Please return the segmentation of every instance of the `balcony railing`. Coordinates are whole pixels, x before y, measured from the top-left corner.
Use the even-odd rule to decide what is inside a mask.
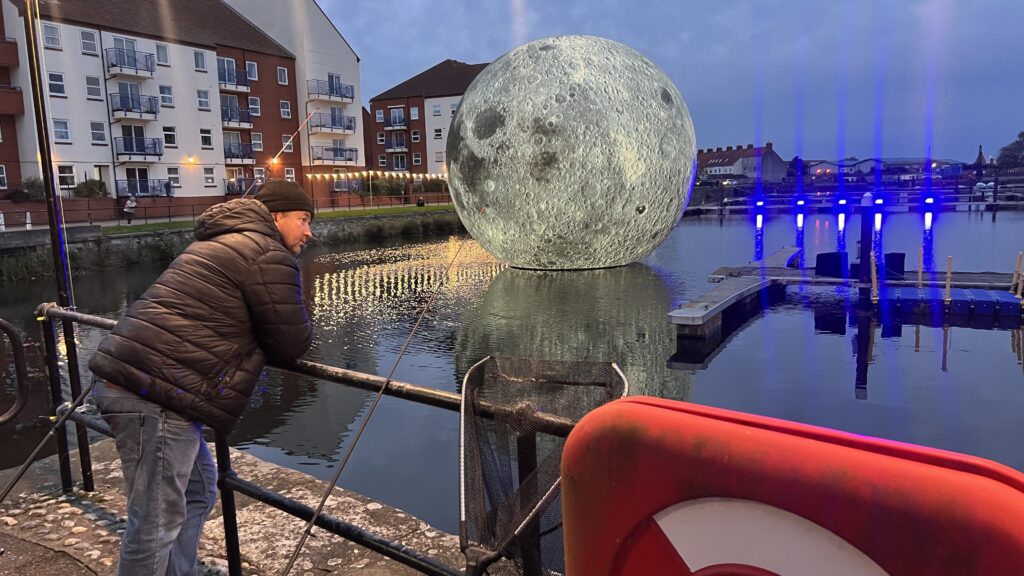
[[[356,118],[352,116],[340,116],[335,114],[325,113],[314,113],[310,120],[310,126],[314,129],[321,129],[345,131],[350,131],[354,132],[356,129]]]
[[[404,116],[396,118],[391,117],[385,118],[385,128],[389,128],[393,129],[400,128],[405,128],[407,125],[407,120]]]
[[[120,68],[122,72],[135,74],[152,76],[155,70],[155,56],[151,53],[146,53],[120,48],[109,48],[105,50],[107,62],[107,67],[109,72],[112,68]]]
[[[114,138],[115,152],[119,155],[134,155],[161,156],[163,153],[163,141],[159,138],[145,138],[135,137],[131,138],[119,137]]]
[[[343,162],[358,162],[358,148],[350,148],[327,146],[312,146],[312,160]]]
[[[245,70],[230,68],[225,68],[218,65],[218,80],[220,84],[230,86],[235,86],[247,88],[250,86],[250,81]]]
[[[253,147],[251,143],[225,143],[224,154],[226,159],[245,160],[253,160],[255,159]]]
[[[254,192],[258,181],[256,179],[246,178],[239,178],[235,179],[224,179],[224,191],[225,195],[241,195],[247,192]]]
[[[392,138],[394,139],[389,139],[385,145],[386,151],[390,152],[407,150],[407,141],[403,138]]]
[[[117,197],[137,196],[162,196],[166,194],[166,190],[165,186],[167,179],[130,180],[116,180],[116,193]]]
[[[109,99],[112,113],[120,112],[125,113],[144,114],[159,115],[160,101],[159,97],[154,96],[125,93],[111,93]]]
[[[250,111],[248,108],[244,108],[229,106],[221,106],[222,122],[227,122],[252,124],[252,116]]]
[[[324,80],[307,80],[307,91],[310,99],[318,98],[354,100],[354,85],[337,82],[331,82]]]

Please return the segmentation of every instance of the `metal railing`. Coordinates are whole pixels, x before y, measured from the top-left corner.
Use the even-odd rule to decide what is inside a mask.
[[[386,117],[384,124],[386,128],[403,128],[407,126],[407,120],[405,117],[397,118]]]
[[[222,122],[252,123],[252,116],[249,109],[235,106],[221,106],[221,110]]]
[[[105,51],[108,70],[116,67],[126,70],[133,70],[137,73],[143,72],[147,72],[151,75],[155,70],[155,55],[151,53],[146,53],[120,48],[107,48]]]
[[[337,82],[330,82],[326,80],[320,80],[312,79],[307,81],[307,92],[310,98],[323,97],[331,97],[347,99],[351,100],[355,98],[354,89],[354,85]]]
[[[227,143],[224,147],[224,154],[226,159],[254,160],[255,157],[252,143]]]
[[[158,138],[142,138],[136,137],[132,138],[116,137],[114,140],[116,154],[123,155],[145,155],[162,156],[164,149],[163,140]]]
[[[165,196],[167,179],[130,179],[126,180],[116,180],[115,184],[116,196],[121,198],[131,196],[139,197],[160,196]]]
[[[125,93],[111,93],[108,98],[110,103],[111,112],[120,112],[158,115],[160,107],[160,99],[156,96]]]
[[[15,402],[0,418],[0,426],[11,422],[21,411],[27,403],[28,395],[28,378],[23,343],[21,338],[14,326],[0,318],[0,331],[4,332],[10,342],[15,368],[16,387],[15,392]]]
[[[358,162],[358,148],[353,148],[326,146],[313,146],[311,150],[313,160],[320,160],[346,162]]]
[[[240,493],[306,521],[313,517],[314,510],[310,507],[239,477],[231,468],[229,444],[225,433],[215,432],[215,448],[229,575],[236,576],[242,575],[241,555],[234,495]],[[63,324],[71,395],[77,399],[82,392],[74,334],[74,323],[110,330],[116,325],[116,321],[63,309],[52,303],[40,305],[36,313],[43,330],[51,389],[51,398],[55,414],[62,417],[70,408],[63,398],[60,374],[60,351],[56,336],[56,322]],[[380,392],[396,398],[457,412],[461,406],[461,396],[456,393],[421,386],[303,360],[285,364],[270,364],[275,368],[325,381],[373,392]],[[314,525],[425,574],[440,576],[455,576],[464,574],[461,570],[444,564],[420,551],[390,540],[330,515],[320,514]],[[496,415],[526,419],[540,432],[565,438],[576,423],[566,419],[537,412],[524,414],[520,408],[484,402],[480,407],[480,415],[492,418]],[[90,450],[87,438],[87,427],[110,436],[109,426],[99,417],[76,411],[68,416],[76,424],[83,488],[87,491],[94,491]],[[73,490],[66,431],[61,430],[57,437],[62,490],[67,493]]]
[[[242,86],[246,87],[250,86],[250,81],[245,70],[230,68],[225,68],[218,65],[218,83],[226,85]]]
[[[251,193],[255,190],[258,180],[250,178],[237,178],[235,179],[224,179],[224,192],[226,196],[237,195],[241,195],[248,192]]]
[[[340,116],[329,113],[314,113],[310,120],[310,128],[324,128],[351,131],[355,131],[356,127],[356,118],[352,116]]]

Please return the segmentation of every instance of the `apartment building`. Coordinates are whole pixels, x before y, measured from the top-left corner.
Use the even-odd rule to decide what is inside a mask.
[[[295,65],[296,117],[302,122],[308,118],[295,143],[310,184],[308,189],[316,199],[324,199],[344,190],[350,181],[333,176],[361,170],[364,164],[364,144],[359,75],[359,58],[349,44],[314,0],[224,0],[234,9],[265,31],[295,56]]]
[[[279,2],[203,0],[146,3],[129,0],[77,0],[41,3],[40,52],[56,178],[65,195],[84,179],[100,179],[117,195],[200,197],[210,199],[243,192],[262,178],[302,179],[318,168],[334,171],[361,168],[362,137],[358,83],[358,58],[313,0],[296,0],[288,6],[303,13],[284,19]],[[23,21],[16,2],[3,2],[0,42],[0,190],[19,186],[22,176],[38,175],[36,137]]]
[[[370,160],[366,166],[374,170],[419,173],[446,173],[445,151],[449,128],[462,96],[470,84],[488,64],[468,64],[448,59],[372,98],[370,102],[371,123],[364,128],[373,132]]]

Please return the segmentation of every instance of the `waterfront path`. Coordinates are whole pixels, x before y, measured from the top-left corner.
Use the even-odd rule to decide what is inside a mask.
[[[0,576],[11,574],[114,575],[125,511],[120,464],[113,441],[105,439],[92,445],[93,470],[96,492],[88,493],[78,490],[66,496],[60,492],[56,455],[36,462],[0,508],[0,546],[8,550],[0,558]],[[411,547],[454,567],[465,566],[456,537],[437,530],[419,519],[355,493],[336,487],[325,508],[325,513],[347,521],[376,534]],[[286,563],[305,526],[305,522],[236,493],[237,513],[244,575],[277,575]],[[419,574],[417,572],[315,527],[291,573],[297,575],[325,574],[374,576]],[[315,508],[327,484],[305,474],[265,462],[242,451],[232,450],[232,467],[240,477]],[[200,548],[204,574],[227,574],[227,568],[220,502],[205,525]],[[0,471],[0,485],[5,485],[14,471]],[[73,451],[73,465],[78,459]]]

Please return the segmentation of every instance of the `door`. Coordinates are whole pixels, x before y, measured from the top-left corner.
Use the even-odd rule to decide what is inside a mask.
[[[238,132],[232,132],[226,131],[223,132],[225,151],[225,157],[230,158],[242,158],[241,134]]]
[[[117,50],[115,52],[115,64],[122,67],[138,68],[137,64],[136,41],[132,39],[114,37],[114,46]]]
[[[338,74],[328,73],[328,80],[329,94],[333,96],[344,96],[342,87],[341,76]]]
[[[217,62],[219,81],[230,84],[237,84],[235,59],[218,57]]]
[[[130,194],[134,196],[140,195],[147,196],[152,194],[149,187],[148,168],[143,167],[139,168],[131,167],[133,168],[126,168],[127,187]]]
[[[124,144],[124,151],[130,153],[146,153],[145,131],[143,126],[122,124],[121,128]]]
[[[226,95],[222,94],[220,98],[221,99],[222,115],[222,119],[237,122],[240,120],[238,97],[235,95]]]
[[[340,107],[332,106],[330,108],[331,127],[336,128],[344,128],[343,123],[343,119],[342,110]]]
[[[120,81],[117,84],[121,110],[141,112],[141,88],[140,83]]]

